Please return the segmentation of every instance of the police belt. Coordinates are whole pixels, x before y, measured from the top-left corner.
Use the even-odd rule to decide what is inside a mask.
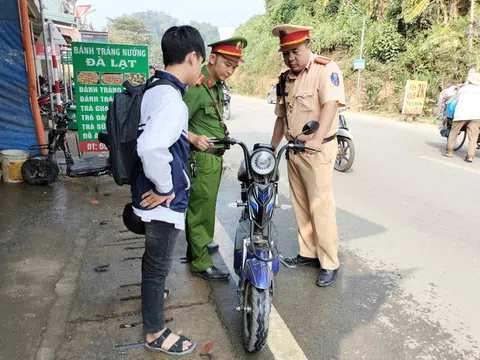
[[[331,136],[324,139],[322,143],[323,144],[325,144],[337,138],[337,134],[335,134]]]
[[[210,148],[206,150],[203,151],[191,146],[191,151],[208,153],[214,155],[219,156],[223,156],[225,153],[225,149],[223,148]]]
[[[325,144],[337,138],[337,134],[335,134],[331,136],[326,138],[322,141],[322,144]],[[292,151],[295,155],[299,153],[295,150],[291,149],[288,150]],[[287,161],[289,158],[289,154],[290,152],[287,152]]]
[[[322,142],[322,144],[325,144],[331,141],[336,139],[337,138],[337,134],[335,134],[329,137],[325,138],[324,139]]]

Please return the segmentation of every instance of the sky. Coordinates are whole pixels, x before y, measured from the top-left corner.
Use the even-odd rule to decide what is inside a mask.
[[[128,0],[82,0],[77,2],[77,5],[83,5],[88,4],[93,6],[97,10],[87,16],[87,21],[92,22],[95,30],[100,30],[107,25],[107,18],[113,18],[125,14],[150,10],[155,11],[162,11],[171,16],[180,20],[181,23],[188,23],[192,20],[199,22],[206,22],[219,27],[237,27],[245,22],[251,17],[265,12],[264,4],[264,0],[242,0],[238,1],[226,0]]]

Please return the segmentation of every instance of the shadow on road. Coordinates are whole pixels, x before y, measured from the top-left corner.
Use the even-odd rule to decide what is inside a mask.
[[[337,222],[340,239],[340,243],[347,242],[380,234],[386,232],[387,228],[370,220],[361,217],[343,209],[337,207]]]
[[[313,269],[307,269],[285,270],[277,283],[278,295],[275,299],[275,304],[308,358],[321,360],[346,359],[362,358],[354,356],[357,349],[344,346],[350,342],[361,343],[360,339],[349,340],[356,337],[357,328],[362,333],[361,328],[370,326],[375,320],[382,305],[386,302],[391,286],[386,285],[383,275],[364,271],[364,275],[357,270],[363,268],[357,259],[344,261],[346,257],[342,256],[342,268],[338,280],[333,286],[323,289],[317,287],[314,282],[317,272]],[[371,350],[366,353],[371,354]]]
[[[308,359],[340,359],[342,343],[357,329],[372,323],[377,316],[379,309],[384,303],[391,285],[385,284],[385,277],[368,269],[351,252],[347,255],[341,253],[342,268],[338,280],[331,288],[321,289],[316,286],[317,269],[289,269],[282,267],[277,277],[274,304]],[[232,310],[237,301],[233,291],[234,284],[231,280],[230,284],[215,284],[214,293],[220,313],[226,326],[230,330],[235,349],[240,359],[246,356],[241,344],[241,322],[238,314],[232,314]],[[337,208],[337,216],[341,243],[377,235],[387,231],[385,227],[374,222],[360,217],[343,209]],[[298,254],[297,229],[293,211],[291,210],[276,211],[274,220],[278,227],[281,238],[278,243],[281,252],[286,256]],[[238,223],[238,209],[232,209],[225,206],[234,191],[238,191],[238,183],[223,177],[217,211],[217,215],[228,234],[233,237],[235,228]],[[269,351],[249,358],[270,359],[271,355]],[[281,204],[289,204],[290,200],[280,195],[279,200]],[[345,359],[354,359],[354,355]]]
[[[438,149],[439,153],[442,154],[445,152],[446,148],[445,149],[446,143],[446,138],[444,143],[427,141],[426,144],[433,148]],[[465,145],[460,149],[456,151],[454,151],[454,157],[464,158],[465,154],[464,147],[466,150],[466,146],[468,146],[468,140],[467,138]]]

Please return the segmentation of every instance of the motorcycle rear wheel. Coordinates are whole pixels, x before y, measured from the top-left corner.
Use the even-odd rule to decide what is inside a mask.
[[[335,169],[340,172],[345,172],[349,170],[352,166],[355,158],[355,150],[353,142],[351,139],[345,137],[339,136],[338,139],[338,151],[337,156],[335,160]]]
[[[22,174],[23,178],[28,184],[33,185],[48,185],[56,181],[58,177],[59,171],[57,164],[53,162],[47,158],[33,158],[25,161],[21,169]]]
[[[253,353],[261,351],[266,344],[268,336],[269,326],[269,317],[271,309],[271,296],[270,291],[256,288],[248,281],[246,281],[243,297],[243,303],[244,307],[243,316],[243,336],[244,346],[248,352]]]
[[[231,112],[230,108],[230,104],[225,104],[224,107],[224,119],[226,120],[230,120]]]

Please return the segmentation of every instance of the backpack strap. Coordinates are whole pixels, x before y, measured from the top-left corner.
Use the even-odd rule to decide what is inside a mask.
[[[135,94],[135,88],[128,80],[124,81],[122,85],[126,90],[129,95],[132,96]]]
[[[173,87],[178,90],[178,88],[176,84],[172,81],[164,78],[157,78],[156,82],[155,80],[154,82],[152,77],[152,81],[146,83],[143,89],[142,88],[143,93],[152,88],[159,85],[169,85]]]

